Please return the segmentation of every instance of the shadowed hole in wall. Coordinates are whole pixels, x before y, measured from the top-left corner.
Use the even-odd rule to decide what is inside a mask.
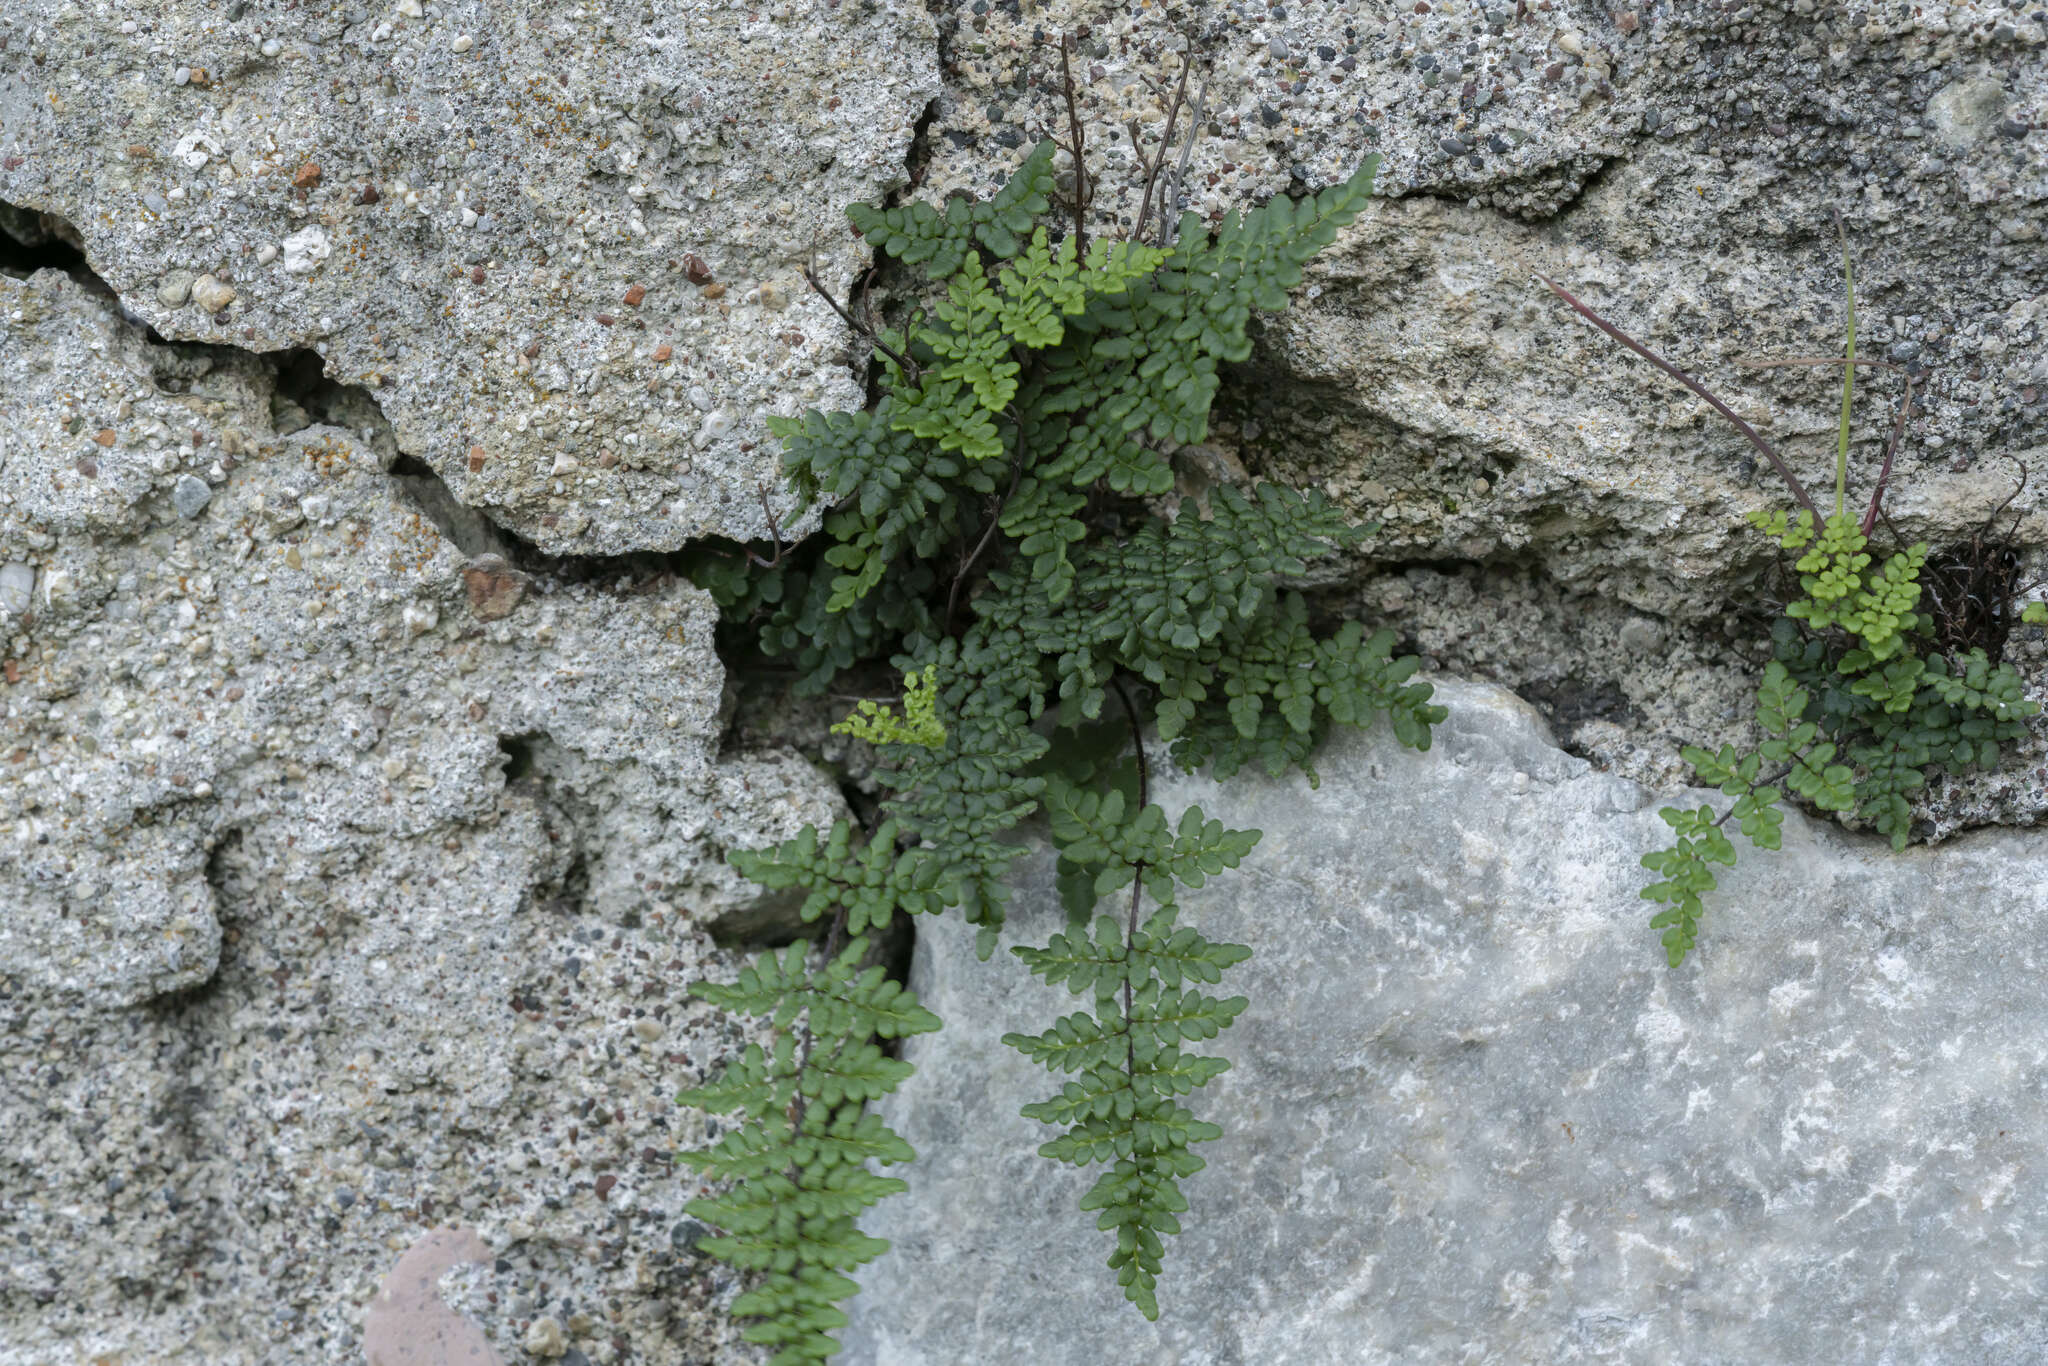
[[[61,218],[0,201],[0,272],[25,278],[39,269],[59,269],[80,278],[91,274],[83,249],[82,240],[71,226]]]

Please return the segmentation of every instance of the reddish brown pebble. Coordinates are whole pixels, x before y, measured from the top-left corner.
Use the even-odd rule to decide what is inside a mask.
[[[467,708],[469,718],[473,721],[482,721],[487,713],[487,705],[480,701],[472,701]]]
[[[293,176],[292,182],[295,188],[309,189],[318,185],[322,177],[322,168],[316,163],[308,162],[301,165]]]
[[[721,283],[714,283],[704,287],[702,291],[702,297],[714,300],[722,297],[726,292],[726,286]]]
[[[366,184],[362,189],[358,197],[358,203],[366,205],[373,205],[379,202],[381,197],[375,186]]]
[[[653,360],[658,363],[665,363],[673,356],[673,348],[668,344],[664,343],[656,348],[653,354]]]
[[[480,445],[472,445],[468,457],[468,471],[473,474],[481,471],[486,461],[487,455],[485,448]]]
[[[594,316],[595,320],[601,325],[609,327],[615,324],[616,318],[609,314],[601,313]]]
[[[1553,63],[1545,68],[1544,75],[1546,81],[1554,82],[1560,79],[1564,72],[1564,65],[1560,63]]]
[[[226,700],[231,702],[240,700],[245,694],[243,688],[237,685],[228,688],[224,695]]]
[[[6,680],[9,685],[17,684],[20,680],[20,667],[18,661],[11,659],[4,661],[4,672]]]
[[[1414,13],[1419,14],[1427,14],[1431,12],[1430,7],[1427,3],[1422,0],[1418,0],[1418,2],[1414,7]]]
[[[473,268],[471,272],[471,280],[473,284],[482,284],[485,280],[485,271],[480,265]]]
[[[537,340],[530,344],[524,349],[523,354],[526,358],[531,359],[536,358],[540,351],[540,342]]]
[[[101,428],[95,437],[96,443],[102,447],[110,447],[115,444],[116,434],[112,428]]]
[[[0,160],[0,168],[11,171],[20,167],[25,159],[19,156],[8,156]]]
[[[472,615],[482,621],[498,620],[510,615],[523,598],[529,580],[500,556],[484,555],[470,562],[463,571],[464,585]]]
[[[152,159],[151,150],[144,144],[130,144],[127,149],[127,154],[131,160],[143,160]]]
[[[597,1177],[594,1184],[594,1192],[600,1200],[606,1200],[617,1179],[615,1175],[607,1173]]]
[[[709,284],[713,280],[713,275],[707,263],[693,253],[687,253],[683,258],[683,265],[686,277],[692,284],[700,286]]]
[[[618,458],[615,452],[607,451],[598,456],[597,463],[599,467],[609,469],[617,464]]]
[[[88,479],[96,478],[98,473],[98,467],[95,461],[87,457],[81,456],[76,462],[76,468],[78,473]]]
[[[623,301],[626,306],[637,307],[642,301],[646,294],[646,289],[636,283],[626,291]]]

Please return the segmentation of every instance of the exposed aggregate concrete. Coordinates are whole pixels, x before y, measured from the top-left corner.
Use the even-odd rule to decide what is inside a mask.
[[[765,415],[860,400],[839,321],[802,283],[806,261],[841,289],[866,265],[867,249],[845,230],[844,204],[879,197],[901,178],[913,127],[936,87],[928,17],[913,5],[766,6],[501,3],[138,6],[28,0],[0,11],[0,200],[57,214],[76,226],[93,269],[163,336],[264,349],[315,347],[336,379],[376,390],[405,448],[433,467],[461,497],[550,551],[595,554],[674,547],[703,534],[765,535],[760,486],[782,496]]]
[[[791,755],[719,756],[725,703],[708,598],[664,573],[564,585],[458,549],[353,433],[322,424],[276,433],[270,368],[245,354],[154,345],[102,296],[54,270],[0,279],[1,560],[35,570],[30,609],[0,618],[9,681],[0,709],[6,799],[0,846],[0,1360],[12,1366],[109,1354],[157,1363],[348,1360],[377,1281],[424,1230],[452,1220],[476,1224],[495,1254],[484,1299],[496,1331],[518,1337],[548,1311],[589,1360],[706,1360],[734,1331],[712,1308],[736,1283],[697,1258],[671,1150],[701,1140],[704,1122],[671,1099],[745,1037],[740,1026],[688,1000],[688,982],[731,965],[701,927],[756,903],[722,853],[836,814],[838,798],[816,769]],[[208,493],[189,517],[174,502],[187,479]]]

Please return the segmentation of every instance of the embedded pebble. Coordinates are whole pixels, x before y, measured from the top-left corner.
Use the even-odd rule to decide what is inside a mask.
[[[267,243],[257,251],[257,262],[262,265],[267,265],[277,260],[280,251],[276,245]]]
[[[734,413],[727,409],[719,409],[710,413],[706,418],[697,436],[697,444],[700,449],[712,442],[722,439],[731,433],[738,421]]]
[[[451,45],[454,52],[465,53],[473,47],[473,38],[467,34],[462,34],[455,37]]]
[[[219,280],[210,273],[198,277],[191,285],[191,300],[208,313],[214,313],[229,306],[237,296],[232,286]]]
[[[212,496],[212,489],[201,479],[189,473],[179,477],[174,487],[172,496],[174,506],[179,516],[187,520],[195,519],[207,506]]]
[[[36,573],[34,566],[21,562],[11,562],[0,566],[0,610],[18,616],[27,612],[32,604]]]
[[[172,271],[165,276],[158,286],[156,297],[164,307],[175,308],[183,306],[190,297],[194,278],[190,271]]]
[[[186,134],[178,140],[173,149],[173,157],[190,169],[196,170],[204,168],[212,158],[222,155],[222,147],[216,139],[202,131],[194,131]]]
[[[282,240],[286,272],[296,275],[311,275],[331,254],[330,240],[324,230],[319,225],[310,225]]]

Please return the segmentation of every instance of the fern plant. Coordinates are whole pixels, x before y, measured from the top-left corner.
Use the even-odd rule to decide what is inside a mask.
[[[1912,801],[1932,772],[1996,768],[2008,744],[2024,735],[2039,706],[2023,697],[2021,678],[1982,648],[1942,641],[1935,615],[1920,608],[1929,547],[1920,542],[1881,556],[1870,542],[1912,403],[1911,375],[1856,356],[1854,273],[1843,239],[1846,351],[1842,358],[1784,364],[1841,364],[1843,377],[1836,455],[1834,512],[1825,516],[1771,444],[1701,385],[1546,278],[1545,283],[1583,317],[1699,395],[1741,431],[1783,477],[1798,507],[1752,513],[1748,521],[1785,551],[1796,552],[1800,591],[1772,627],[1772,652],[1757,691],[1754,716],[1761,740],[1753,748],[1684,746],[1680,753],[1699,778],[1733,800],[1717,815],[1712,805],[1659,811],[1675,841],[1640,860],[1657,877],[1640,895],[1664,907],[1653,916],[1670,967],[1677,968],[1696,945],[1706,895],[1718,887],[1714,866],[1733,867],[1737,849],[1722,828],[1732,819],[1748,841],[1766,850],[1781,848],[1783,802],[1789,794],[1818,812],[1855,821],[1888,837],[1896,851],[1908,844],[1914,813]],[[1855,370],[1860,365],[1895,371],[1906,377],[1905,392],[1879,477],[1860,519],[1847,508],[1848,457]],[[2048,607],[2036,602],[2023,609],[2022,621],[2048,623]]]
[[[1364,207],[1373,166],[1299,204],[1281,199],[1210,229],[1191,213],[1157,242],[1084,240],[1085,202],[1063,235],[1050,223],[1054,146],[1045,142],[990,200],[849,210],[870,243],[927,282],[924,305],[898,327],[872,328],[881,395],[869,410],[773,420],[793,487],[827,506],[820,545],[707,555],[696,576],[762,654],[793,666],[798,691],[817,693],[863,661],[886,658],[907,680],[903,715],[865,703],[845,728],[875,746],[887,795],[871,830],[844,822],[732,860],[762,885],[802,892],[801,919],[823,932],[763,958],[735,987],[699,985],[707,1000],[770,1019],[780,1034],[682,1103],[741,1114],[742,1126],[686,1160],[735,1188],[690,1207],[727,1232],[702,1247],[767,1276],[734,1310],[760,1319],[747,1337],[778,1346],[777,1364],[827,1359],[854,1268],[884,1250],[854,1229],[858,1211],[901,1186],[865,1166],[907,1161],[910,1149],[863,1108],[909,1073],[873,1042],[937,1027],[911,996],[858,966],[895,915],[958,912],[988,959],[1004,921],[1019,824],[1044,809],[1071,927],[1046,945],[1013,950],[1028,969],[1087,998],[1091,1007],[1008,1042],[1069,1081],[1024,1113],[1063,1130],[1039,1150],[1059,1162],[1110,1164],[1082,1202],[1117,1239],[1109,1261],[1129,1301],[1154,1318],[1165,1243],[1187,1206],[1180,1184],[1204,1165],[1188,1148],[1218,1134],[1184,1102],[1227,1065],[1193,1051],[1249,1006],[1201,991],[1250,953],[1179,923],[1175,891],[1235,866],[1259,838],[1187,811],[1174,820],[1148,799],[1148,732],[1185,768],[1303,770],[1327,727],[1388,717],[1402,742],[1424,749],[1443,714],[1387,632],[1321,625],[1289,579],[1363,537],[1321,494],[1268,483],[1212,493],[1205,508],[1172,500],[1174,448],[1204,438],[1220,365],[1248,357],[1253,310],[1283,308],[1307,261]],[[1124,915],[1091,918],[1101,898],[1129,895]]]

